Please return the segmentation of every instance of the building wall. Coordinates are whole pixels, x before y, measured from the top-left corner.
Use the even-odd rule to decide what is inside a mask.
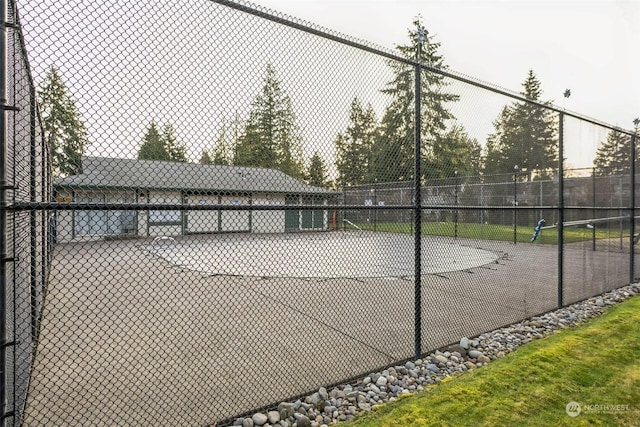
[[[142,237],[175,236],[186,234],[222,233],[229,232],[278,233],[285,232],[286,215],[284,210],[268,211],[255,210],[251,211],[216,210],[204,211],[157,210],[129,211],[122,210],[102,211],[69,211],[59,210],[56,214],[56,238],[58,242],[68,242],[73,240],[97,238],[109,235],[120,235],[126,233]],[[185,203],[194,205],[201,204],[247,205],[250,203],[257,206],[272,205],[285,205],[286,200],[309,203],[298,196],[290,196],[266,194],[246,195],[184,195],[178,191],[123,191],[77,190],[59,189],[57,195],[59,201],[65,202],[150,203],[180,204]],[[306,219],[311,213],[293,212],[299,225],[298,229],[309,230],[326,230],[328,221],[327,210],[313,210],[313,220]],[[314,197],[312,203],[320,205],[327,203],[322,198]]]
[[[285,211],[264,211],[254,210],[252,213],[252,232],[257,233],[283,233],[285,230]],[[252,205],[285,205],[285,198],[281,195],[272,195],[261,194],[253,196]]]
[[[73,211],[59,210],[55,212],[56,229],[55,230],[56,239],[61,242],[70,241],[73,237]],[[73,192],[66,190],[61,190],[56,193],[58,203],[68,203],[72,202]]]
[[[135,235],[138,230],[137,219],[138,215],[135,211],[125,210],[83,210],[74,211],[58,210],[56,214],[56,240],[61,243],[79,239],[89,239],[103,236],[107,236],[128,234]],[[135,201],[135,191],[115,191],[58,189],[57,194],[57,201],[63,203],[131,203]]]
[[[185,212],[185,232],[189,234],[204,233],[217,233],[220,229],[220,216],[218,210],[204,211],[193,211]],[[219,204],[219,195],[196,195],[186,195],[185,202],[190,205],[215,205]]]

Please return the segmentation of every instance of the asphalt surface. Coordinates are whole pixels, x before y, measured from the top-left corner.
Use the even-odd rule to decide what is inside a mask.
[[[403,237],[397,237],[398,250],[385,256],[373,256],[372,270],[362,269],[377,239],[343,239],[341,257],[301,255],[300,248],[344,237],[336,233],[282,235],[262,248],[270,253],[267,265],[274,271],[297,272],[289,266],[293,258],[317,271],[333,273],[308,277],[284,277],[256,269],[261,257],[253,252],[254,264],[247,263],[248,249],[230,252],[229,247],[208,253],[226,254],[225,263],[255,267],[252,275],[238,275],[212,268],[212,262],[181,267],[170,251],[158,252],[148,240],[82,242],[56,245],[24,419],[25,425],[203,425],[330,384],[340,382],[414,356],[414,277],[400,273],[413,270],[413,257]],[[441,260],[441,271],[430,270],[422,276],[422,349],[426,352],[557,307],[558,252],[556,246],[429,237],[422,242],[425,256]],[[564,252],[564,302],[570,303],[629,283],[629,255],[623,250],[592,251],[589,243],[568,245]],[[241,247],[256,236],[235,235],[176,238],[175,243],[197,258],[203,251],[231,238]],[[446,268],[459,262],[460,270]]]

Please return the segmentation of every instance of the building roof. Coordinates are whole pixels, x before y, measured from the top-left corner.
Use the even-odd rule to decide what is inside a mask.
[[[332,194],[332,191],[306,184],[293,178],[278,170],[261,168],[234,166],[212,165],[164,161],[98,157],[87,157],[82,160],[82,173],[56,180],[53,184],[55,188],[132,189],[178,190],[199,191],[269,193],[304,194]]]

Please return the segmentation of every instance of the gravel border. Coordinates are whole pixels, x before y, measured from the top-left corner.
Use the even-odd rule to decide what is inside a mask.
[[[359,414],[371,411],[374,406],[396,401],[399,396],[422,391],[427,386],[435,384],[452,375],[479,368],[529,342],[552,334],[561,329],[578,324],[601,314],[609,307],[640,293],[640,284],[632,284],[544,314],[471,338],[463,337],[458,344],[450,346],[444,352],[436,351],[421,359],[407,362],[402,366],[394,366],[379,372],[372,373],[353,384],[347,384],[328,390],[323,387],[311,395],[293,402],[281,402],[276,409],[264,413],[259,412],[250,417],[236,419],[232,425],[247,427],[261,426],[270,427],[322,427],[353,419]]]

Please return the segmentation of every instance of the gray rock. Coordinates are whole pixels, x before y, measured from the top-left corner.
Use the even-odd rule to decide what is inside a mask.
[[[268,419],[266,415],[262,413],[257,413],[252,416],[253,423],[258,426],[262,426],[267,423]]]
[[[238,418],[233,422],[232,426],[242,426],[243,424],[244,418]]]
[[[480,351],[476,350],[471,350],[468,352],[468,356],[475,359],[484,354]]]
[[[456,344],[450,347],[449,348],[449,352],[450,350],[451,354],[456,356],[457,357],[462,357],[466,356],[467,352],[467,349],[466,349],[461,346]]]
[[[383,376],[380,376],[376,382],[376,385],[379,387],[385,387],[387,383],[387,378]]]
[[[442,355],[436,355],[434,359],[436,361],[439,363],[441,363],[446,364],[448,361],[447,357],[446,357]]]
[[[434,364],[428,364],[427,366],[427,370],[431,372],[439,372],[439,368]]]
[[[328,394],[326,388],[322,387],[321,387],[318,392],[322,400],[327,400],[328,398]]]
[[[492,360],[490,358],[484,355],[480,355],[477,359],[478,362],[483,363],[488,363]]]
[[[285,420],[293,416],[295,412],[295,408],[293,403],[283,402],[278,405],[278,410],[281,420]]]
[[[461,347],[466,350],[469,349],[470,343],[468,338],[464,337],[460,340],[459,344],[460,346]]]
[[[358,407],[362,410],[366,412],[372,411],[371,410],[371,405],[368,403],[362,402],[358,404]]]
[[[297,426],[300,427],[311,427],[311,421],[308,417],[304,415],[297,419]]]
[[[412,370],[410,369],[415,369],[416,367],[416,366],[413,362],[407,361],[409,362],[406,362],[405,366],[406,368]]]
[[[281,418],[280,419],[280,415],[278,411],[269,411],[267,414],[267,418],[269,423],[271,424],[275,424],[279,422]]]
[[[254,427],[254,423],[252,419],[250,418],[245,418],[242,423],[242,427]]]

